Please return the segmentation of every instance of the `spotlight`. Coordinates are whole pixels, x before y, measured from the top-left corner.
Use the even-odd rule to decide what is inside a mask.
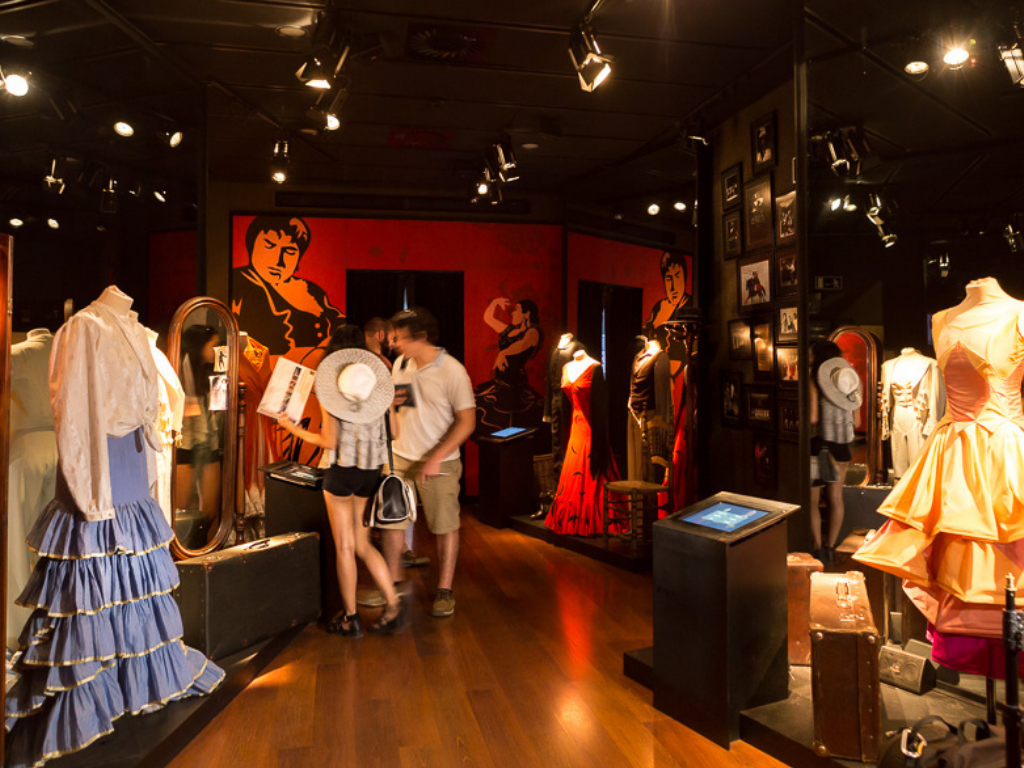
[[[329,131],[337,131],[340,127],[340,121],[337,115],[331,113],[327,113],[325,119],[325,128]]]
[[[58,158],[54,158],[51,163],[51,169],[44,178],[44,183],[48,190],[61,195],[66,187],[63,179],[64,173],[64,165],[63,160],[58,164]]]
[[[320,90],[325,90],[330,89],[331,85],[330,77],[320,58],[315,55],[309,57],[296,73],[296,77],[308,87]]]
[[[831,171],[838,177],[857,176],[860,172],[860,156],[854,144],[845,131],[841,130],[827,136],[826,143],[829,151]]]
[[[947,65],[948,69],[955,71],[960,69],[970,60],[971,55],[968,49],[974,46],[976,41],[972,39],[964,42],[954,42],[947,47],[943,57],[943,62]]]
[[[497,205],[503,202],[503,194],[500,186],[495,186],[493,189],[493,193],[491,197],[490,203],[493,205]]]
[[[658,215],[660,212],[660,205],[656,202],[652,202],[647,209],[647,213],[652,216]]]
[[[116,214],[118,209],[117,190],[117,180],[112,176],[108,179],[108,183],[101,193],[101,200],[100,209],[102,213],[111,214]]]
[[[875,226],[883,226],[886,222],[886,218],[889,207],[886,201],[880,193],[873,192],[868,195],[869,201],[866,216]]]
[[[499,180],[505,183],[518,180],[519,176],[516,172],[517,162],[515,156],[511,137],[506,134],[502,136],[498,143],[494,144],[492,149]]]
[[[165,132],[161,135],[164,141],[170,148],[176,148],[183,142],[183,132],[179,130]]]
[[[59,229],[60,225],[59,221],[55,218],[47,218],[47,224],[51,229],[55,230]]]
[[[928,72],[930,68],[928,63],[922,59],[915,58],[907,62],[904,69],[907,74],[916,79],[923,78]]]
[[[849,212],[855,212],[858,207],[852,200],[850,195],[846,195],[843,200],[842,207],[844,211]]]
[[[940,275],[940,277],[944,279],[948,277],[950,269],[950,264],[951,260],[949,254],[944,252],[938,258],[938,264]]]
[[[25,96],[29,90],[29,83],[25,75],[13,73],[5,75],[0,67],[0,88],[4,89],[11,95],[17,97]]]
[[[139,182],[138,182],[128,187],[128,192],[130,196],[137,197],[141,197],[143,190],[143,185]]]
[[[877,227],[878,233],[884,246],[886,249],[894,247],[898,241],[898,237],[895,233],[888,230],[884,224],[878,224]]]
[[[1024,30],[1019,22],[1014,22],[1013,28],[1016,39],[1012,45],[998,45],[1000,58],[1003,62],[1015,86],[1024,86]]]
[[[115,132],[124,137],[130,137],[134,135],[134,129],[132,125],[124,121],[119,121],[114,124]]]
[[[24,221],[21,219],[16,217],[12,217],[9,221],[10,226],[16,229],[21,227],[24,225]]]
[[[490,192],[490,187],[488,181],[483,180],[478,183],[476,188],[479,195],[486,195]]]
[[[834,212],[838,211],[842,206],[843,202],[840,198],[836,197],[831,199],[829,205],[830,211]]]
[[[928,57],[932,52],[926,41],[920,37],[914,37],[909,42],[907,46],[904,58],[905,61],[904,68],[905,73],[915,80],[920,80],[929,72],[930,68]]]
[[[285,140],[280,140],[275,143],[271,167],[271,178],[275,183],[282,184],[287,180],[287,172],[289,163],[288,148],[288,142]]]
[[[604,82],[611,74],[611,63],[615,60],[612,56],[602,53],[591,28],[581,22],[573,28],[570,37],[569,53],[578,76],[581,88],[587,92],[592,92]]]
[[[1012,253],[1019,253],[1024,251],[1024,233],[1011,222],[1003,229],[1003,234]]]
[[[686,202],[680,201],[676,201],[673,205],[674,209],[679,212],[684,212],[687,208]]]
[[[153,189],[152,193],[155,199],[162,203],[166,203],[167,194],[166,190],[162,189]]]

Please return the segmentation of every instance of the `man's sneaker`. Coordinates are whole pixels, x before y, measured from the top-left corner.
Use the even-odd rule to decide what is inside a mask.
[[[430,563],[430,558],[426,556],[418,556],[411,550],[407,550],[402,553],[401,561],[403,568],[426,566]]]
[[[455,601],[451,589],[438,589],[436,595],[432,610],[432,615],[436,617],[448,617],[453,615],[455,610]]]
[[[357,593],[356,600],[357,604],[367,607],[381,607],[387,604],[383,595],[377,588],[366,588],[357,588]],[[412,589],[411,584],[407,579],[400,582],[395,582],[395,588],[400,598],[410,594]]]

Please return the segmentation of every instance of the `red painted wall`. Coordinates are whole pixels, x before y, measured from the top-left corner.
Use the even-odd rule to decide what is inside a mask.
[[[543,394],[545,363],[550,345],[559,332],[561,269],[561,227],[550,225],[374,220],[303,217],[309,230],[309,245],[294,274],[322,288],[333,306],[345,312],[346,269],[411,270],[451,270],[464,272],[464,299],[465,309],[465,364],[474,385],[492,379],[498,336],[482,319],[489,304],[496,297],[508,297],[513,303],[527,298],[537,302],[544,338],[540,350],[526,365],[529,382],[535,391]],[[253,216],[232,217],[232,267],[245,267],[250,260],[245,245],[245,232]],[[476,447],[470,443],[467,449],[467,491],[476,493]],[[508,322],[507,312],[498,318]],[[298,351],[287,357],[302,357]]]
[[[187,300],[197,295],[197,233],[191,230],[152,234],[149,241],[149,294],[147,323],[152,327],[160,326],[169,322],[177,308]]]

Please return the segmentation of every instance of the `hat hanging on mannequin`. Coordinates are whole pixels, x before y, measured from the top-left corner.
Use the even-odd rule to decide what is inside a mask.
[[[344,421],[360,424],[373,422],[379,419],[386,413],[394,398],[394,385],[391,374],[377,355],[363,349],[351,348],[335,352],[325,358],[317,368],[315,387],[317,397],[322,406],[335,417]]]
[[[818,368],[817,382],[823,396],[836,406],[844,410],[851,411],[856,410],[861,407],[863,400],[859,376],[850,363],[841,357],[835,357],[827,360]]]

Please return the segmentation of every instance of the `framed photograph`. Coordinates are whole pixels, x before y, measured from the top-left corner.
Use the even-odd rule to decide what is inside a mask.
[[[744,387],[745,420],[747,427],[769,430],[773,430],[775,421],[775,403],[773,385],[751,384]]]
[[[737,163],[721,173],[722,210],[727,210],[739,205],[742,197],[742,163]]]
[[[777,234],[776,239],[778,243],[787,243],[796,240],[796,194],[795,190],[775,198],[775,214],[777,222]]]
[[[777,334],[777,341],[781,343],[790,342],[796,342],[798,339],[798,308],[795,304],[779,307],[778,313]]]
[[[723,252],[726,259],[734,258],[741,255],[743,249],[742,226],[742,211],[739,209],[723,214]]]
[[[766,307],[772,300],[771,282],[772,272],[771,262],[772,258],[772,251],[768,250],[746,256],[737,261],[737,272],[738,306],[741,311],[748,311]]]
[[[752,173],[756,175],[772,168],[777,164],[777,121],[776,112],[774,111],[751,124]]]
[[[753,455],[754,465],[753,476],[756,483],[763,486],[774,486],[776,482],[777,461],[776,450],[776,442],[774,436],[769,434],[755,434],[753,440]]]
[[[775,370],[774,359],[774,343],[772,331],[772,323],[770,318],[755,320],[752,324],[752,342],[754,358],[754,378],[773,379]]]
[[[799,361],[799,348],[795,346],[777,346],[775,351],[776,359],[776,367],[779,386],[785,388],[794,388],[798,386],[800,376]]]
[[[743,379],[741,371],[722,370],[720,382],[721,392],[721,412],[722,422],[724,426],[740,428],[743,423]]]
[[[735,360],[749,360],[753,359],[753,348],[751,332],[751,328],[748,321],[741,319],[729,321],[728,325],[730,341],[730,347],[729,358]]]
[[[784,399],[780,396],[777,406],[778,408],[778,435],[780,439],[791,441],[797,441],[799,437],[799,402],[795,397],[790,399]]]
[[[797,267],[796,263],[797,253],[796,248],[777,249],[776,256],[777,273],[776,286],[776,295],[783,296],[796,294],[798,288]]]
[[[213,348],[214,356],[214,373],[226,373],[228,369],[229,355],[229,346],[216,346]]]
[[[744,185],[744,190],[745,244],[747,250],[753,250],[772,245],[774,240],[772,209],[772,179],[770,174],[753,180]]]

